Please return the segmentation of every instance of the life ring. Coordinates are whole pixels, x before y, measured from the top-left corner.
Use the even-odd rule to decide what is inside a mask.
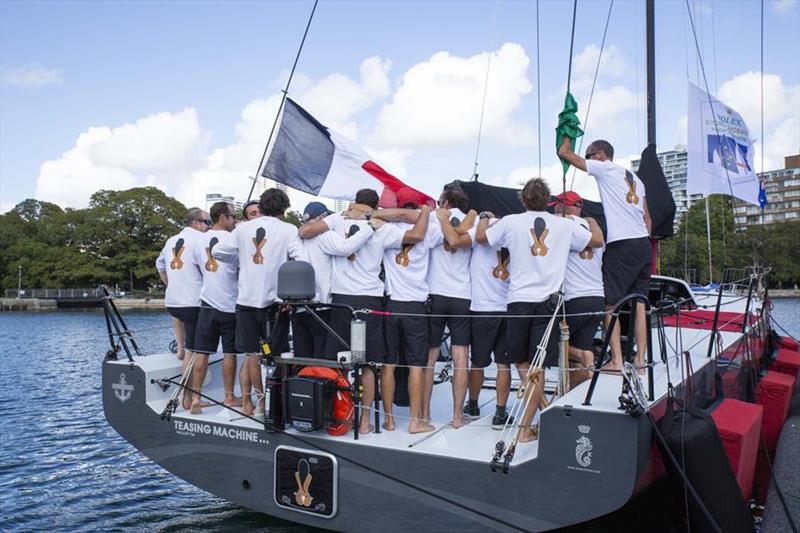
[[[302,369],[297,376],[322,378],[333,381],[336,385],[337,389],[333,397],[333,419],[325,429],[331,436],[340,436],[345,434],[352,429],[354,406],[352,395],[343,389],[349,389],[351,385],[349,381],[341,371],[332,368],[312,366],[309,366]]]

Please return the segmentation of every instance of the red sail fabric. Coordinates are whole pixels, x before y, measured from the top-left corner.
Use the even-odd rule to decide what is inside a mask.
[[[419,191],[408,186],[397,178],[387,172],[375,162],[368,160],[361,166],[365,171],[380,181],[384,186],[383,190],[380,197],[379,207],[386,208],[397,207],[397,201],[396,194],[401,189],[407,189],[413,191],[416,195],[415,201],[420,205],[427,205],[432,208],[435,208],[435,202],[433,198]]]

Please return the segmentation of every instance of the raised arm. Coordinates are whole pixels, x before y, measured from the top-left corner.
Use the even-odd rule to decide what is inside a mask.
[[[570,139],[569,137],[565,135],[562,140],[562,142],[558,150],[558,156],[570,163],[573,166],[583,171],[586,171],[586,160],[572,150]]]
[[[441,208],[436,211],[445,241],[453,248],[468,248],[472,246],[472,238],[467,234],[459,234],[449,221],[449,210]]]
[[[603,247],[605,243],[603,235],[602,230],[596,220],[590,217],[585,217],[584,219],[588,223],[590,231],[592,235],[589,245],[593,248]]]
[[[429,220],[430,207],[426,205],[422,206],[418,214],[417,219],[412,228],[406,231],[403,237],[403,244],[415,244],[423,241],[427,232]]]

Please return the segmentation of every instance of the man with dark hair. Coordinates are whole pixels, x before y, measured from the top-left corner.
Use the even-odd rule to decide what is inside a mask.
[[[569,354],[570,368],[574,370],[580,367],[588,370],[594,363],[593,342],[604,311],[604,292],[602,274],[604,243],[597,245],[591,245],[580,251],[570,250],[564,284],[564,301],[567,323],[569,327]],[[572,190],[558,195],[549,205],[555,208],[556,214],[576,217],[579,223],[595,233],[595,226],[600,231],[596,221],[589,217],[580,218],[583,205],[583,199]],[[570,388],[591,377],[591,371],[571,371],[569,376]]]
[[[258,200],[252,200],[247,202],[243,208],[243,221],[249,221],[259,217],[263,215],[260,209]]]
[[[169,238],[156,261],[156,266],[162,283],[166,286],[165,303],[167,310],[172,317],[177,345],[177,356],[182,362],[182,371],[188,365],[195,347],[195,331],[200,303],[200,294],[202,286],[202,275],[194,258],[194,250],[203,233],[207,231],[211,223],[206,212],[198,208],[191,208],[185,217],[186,227],[179,233]],[[191,396],[184,395],[183,406],[188,410],[191,406]]]
[[[542,364],[549,365],[555,364],[557,324],[553,327],[549,338],[543,337],[556,309],[557,295],[564,280],[569,251],[582,251],[596,236],[572,218],[557,217],[545,211],[550,197],[550,189],[542,178],[536,178],[527,182],[522,192],[522,201],[527,212],[506,216],[489,228],[489,217],[484,216],[479,222],[476,237],[479,243],[508,248],[510,255],[508,270],[511,274],[507,297],[506,353],[496,355],[498,371],[509,368],[511,364],[515,365],[522,380],[528,379],[528,371],[540,345],[546,350],[547,357]],[[527,442],[538,438],[538,433],[531,425],[536,411],[543,402],[544,371],[540,368],[532,370],[532,379],[527,385],[525,399],[528,403],[521,420],[520,442]]]
[[[242,409],[246,415],[264,416],[263,386],[259,358],[264,343],[270,339],[270,352],[279,354],[288,349],[288,323],[278,319],[279,307],[276,303],[277,297],[277,275],[279,267],[289,259],[308,260],[296,227],[282,220],[289,203],[286,193],[273,187],[262,194],[259,202],[262,212],[271,214],[239,224],[227,239],[215,245],[212,255],[219,260],[239,264],[238,291],[235,313],[236,321],[236,351],[247,355],[240,371],[240,384],[243,398]],[[258,397],[254,405],[251,396],[254,387]]]
[[[468,351],[471,335],[470,309],[471,287],[469,267],[472,243],[475,233],[475,227],[466,234],[451,232],[448,239],[442,227],[448,224],[454,228],[459,227],[466,216],[470,201],[461,188],[447,186],[443,189],[438,201],[436,232],[431,242],[431,249],[427,279],[430,295],[430,315],[436,315],[429,317],[429,347],[423,403],[423,419],[430,420],[430,406],[434,377],[433,367],[438,359],[445,327],[449,329],[454,370],[453,381],[453,427],[458,428],[464,425],[462,407],[465,399],[468,379]]]
[[[355,198],[355,202],[358,204],[367,205],[373,209],[377,209],[380,197],[375,190],[371,189],[362,189],[357,192]]]
[[[213,255],[214,248],[222,241],[228,239],[235,226],[235,211],[232,204],[225,202],[216,202],[210,209],[211,219],[214,224],[210,230],[203,235],[194,251],[195,261],[200,267],[203,279],[200,295],[201,299],[197,323],[195,345],[197,354],[193,370],[193,388],[199,392],[205,379],[208,365],[209,354],[216,353],[221,339],[224,357],[222,369],[224,390],[224,404],[230,406],[241,406],[241,399],[234,396],[235,375],[237,366],[235,339],[235,308],[238,292],[237,284],[238,270],[237,265],[218,261]],[[191,413],[198,415],[207,404],[195,393],[191,405]]]
[[[593,176],[598,184],[607,224],[607,243],[602,265],[606,308],[610,310],[629,293],[649,294],[652,255],[649,239],[651,223],[648,211],[644,186],[635,174],[621,166],[613,163],[613,148],[606,140],[593,141],[588,147],[584,159],[572,151],[569,138],[565,136],[559,150],[559,156],[577,168]],[[635,331],[637,351],[636,364],[642,373],[646,352],[646,329],[644,306],[636,305]],[[622,356],[619,325],[617,322],[612,332],[611,341],[612,362],[605,369],[618,371],[622,369]],[[611,316],[606,314],[606,327],[610,322]]]

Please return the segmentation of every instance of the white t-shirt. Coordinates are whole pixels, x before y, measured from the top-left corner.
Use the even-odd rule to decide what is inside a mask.
[[[508,249],[497,246],[482,245],[473,240],[473,247],[470,265],[471,287],[471,301],[470,310],[478,312],[504,312],[507,306],[506,302],[510,276]],[[490,224],[496,223],[497,219],[491,219]]]
[[[404,232],[390,224],[385,224],[377,230],[373,230],[365,221],[357,220],[345,220],[341,215],[333,214],[325,218],[326,225],[334,232],[344,237],[353,236],[361,232],[368,232],[371,236],[361,248],[356,252],[347,256],[333,256],[331,293],[336,294],[383,297],[384,285],[379,277],[385,248],[400,248]]]
[[[544,301],[552,294],[558,291],[564,280],[569,250],[579,251],[585,249],[591,238],[591,233],[577,221],[570,218],[559,217],[546,212],[529,211],[521,214],[508,215],[486,230],[486,237],[491,246],[504,246],[510,250],[510,283],[507,298],[507,303],[522,302],[536,303]]]
[[[594,248],[588,246],[580,251],[570,251],[568,259],[564,283],[565,293],[565,300],[571,300],[577,298],[594,296],[599,297],[604,297],[604,289],[602,273],[602,258],[606,246]],[[588,230],[590,225],[583,219],[579,219],[579,223]]]
[[[232,237],[229,231],[212,229],[203,234],[194,250],[195,260],[201,271],[203,278],[201,293],[201,300],[218,310],[227,313],[235,313],[235,306],[238,294],[238,265],[220,261],[213,257],[212,253],[217,244]]]
[[[435,230],[431,242],[430,260],[427,279],[430,294],[469,300],[471,296],[471,285],[469,267],[472,251],[471,247],[452,249],[445,241],[438,218],[435,213],[431,213],[431,219],[428,225],[433,225]],[[467,215],[458,209],[450,209],[451,223],[455,228]],[[470,238],[475,242],[476,223],[469,231]]]
[[[394,301],[413,302],[425,302],[428,297],[428,286],[427,279],[429,260],[429,252],[431,244],[436,237],[437,231],[434,227],[434,223],[430,218],[425,237],[421,242],[414,244],[402,244],[402,237],[400,248],[386,248],[383,260],[386,292]],[[391,224],[404,234],[415,226],[405,222],[396,222]]]
[[[316,285],[316,301],[329,304],[330,300],[333,256],[342,256],[346,257],[358,251],[365,242],[371,238],[371,232],[359,232],[349,238],[345,238],[341,235],[332,231],[328,231],[312,238],[303,240],[304,247],[307,253],[309,261],[314,269]]]
[[[202,275],[196,262],[194,252],[203,233],[192,228],[186,226],[180,233],[169,238],[156,261],[156,267],[159,272],[165,272],[168,280],[165,297],[165,307],[196,307],[200,305],[202,282]]]
[[[275,217],[265,216],[242,223],[231,233],[230,238],[220,242],[214,247],[213,256],[221,261],[238,262],[239,268],[237,304],[255,308],[265,308],[277,301],[277,275],[279,267],[289,259],[308,260],[296,227]]]
[[[644,219],[645,189],[639,178],[632,172],[610,161],[586,160],[587,173],[595,177],[598,185],[607,225],[607,236],[606,243],[649,236]]]

